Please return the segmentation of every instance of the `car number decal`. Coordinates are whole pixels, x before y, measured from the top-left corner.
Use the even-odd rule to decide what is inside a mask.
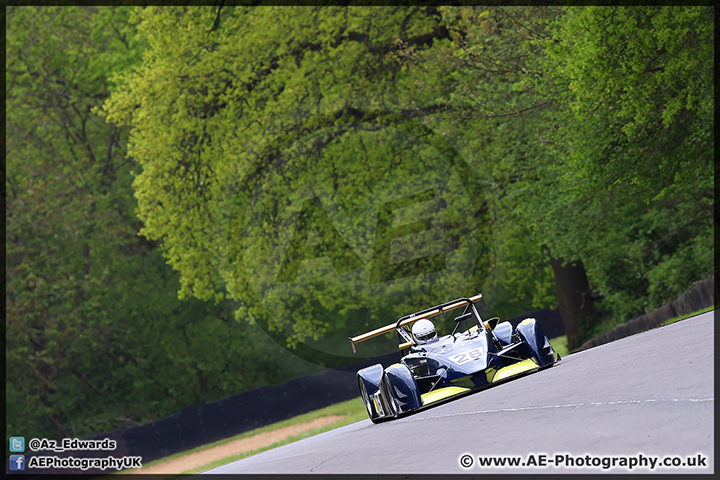
[[[485,351],[481,348],[470,351],[470,352],[466,353],[462,353],[454,356],[449,359],[459,365],[472,361],[482,357]]]

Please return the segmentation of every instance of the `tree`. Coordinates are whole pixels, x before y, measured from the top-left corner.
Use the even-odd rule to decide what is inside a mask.
[[[114,251],[131,247],[133,241],[132,222],[127,219],[127,200],[117,197],[118,175],[128,164],[121,146],[119,129],[106,127],[91,114],[91,106],[99,104],[106,90],[98,69],[112,49],[123,52],[110,67],[119,67],[133,57],[122,42],[128,42],[118,17],[108,10],[101,14],[94,9],[28,8],[8,8],[7,23],[6,91],[7,111],[7,174],[6,178],[7,230],[7,304],[8,366],[12,366],[9,399],[28,396],[22,407],[10,402],[14,420],[47,417],[54,432],[66,434],[75,429],[72,421],[80,396],[91,394],[107,398],[110,387],[82,367],[92,363],[92,354],[109,355],[107,348],[116,332],[102,301],[118,284],[113,283],[109,259]],[[37,430],[48,429],[43,419]],[[102,32],[109,24],[117,27]],[[119,18],[128,12],[118,11]],[[105,43],[98,48],[95,41]]]
[[[700,125],[711,118],[708,94],[712,82],[701,66],[710,63],[708,9],[561,9],[553,7],[483,8],[183,8],[139,8],[138,29],[150,44],[142,65],[118,87],[104,107],[110,121],[132,127],[130,154],[143,166],[134,183],[144,235],[162,244],[169,264],[181,274],[181,297],[241,300],[236,318],[258,323],[279,342],[322,363],[342,361],[341,338],[462,292],[468,295],[511,278],[524,301],[549,301],[553,271],[563,313],[579,308],[583,315],[570,318],[571,346],[602,328],[594,308],[601,299],[605,318],[617,322],[669,298],[708,269],[711,180],[703,176],[713,144]],[[545,254],[548,259],[533,286],[521,272]],[[486,283],[491,247],[504,255]],[[700,61],[689,60],[692,43],[702,42]],[[494,227],[515,237],[489,239]],[[700,156],[702,167],[694,169],[687,152]],[[632,90],[639,78],[649,87]],[[668,33],[675,29],[683,33],[674,41]],[[617,47],[628,42],[629,53]]]
[[[127,8],[89,7],[7,7],[6,100],[6,299],[7,427],[31,437],[78,437],[138,424],[178,412],[184,406],[316,370],[298,362],[256,328],[237,329],[229,302],[209,303],[195,299],[183,302],[177,300],[178,276],[167,267],[157,244],[137,235],[140,226],[130,184],[138,166],[126,151],[127,131],[106,123],[93,112],[109,95],[108,76],[131,69],[141,58],[144,47],[128,20],[132,11]]]
[[[451,39],[426,51],[406,49],[407,56],[429,78],[424,87],[443,93],[442,112],[448,122],[463,126],[479,138],[476,149],[493,187],[491,196],[502,211],[510,212],[550,257],[557,282],[560,303],[571,347],[604,328],[663,303],[687,288],[692,281],[710,273],[712,182],[712,138],[706,126],[712,122],[712,17],[710,8],[648,7],[556,8],[552,7],[442,8]],[[592,306],[601,299],[606,320],[601,326]],[[568,312],[582,307],[586,314],[569,318]],[[453,71],[449,76],[426,72]]]
[[[471,145],[475,169],[486,182],[495,224],[494,246],[498,253],[485,292],[509,306],[499,309],[513,315],[548,306],[559,306],[571,344],[579,337],[580,325],[591,323],[596,315],[582,261],[567,265],[552,252],[538,235],[532,224],[534,219],[524,213],[535,195],[546,195],[545,188],[555,182],[550,170],[554,159],[548,155],[545,143],[556,107],[551,90],[543,86],[547,73],[540,61],[550,34],[550,27],[561,13],[560,8],[546,7],[444,7],[441,12],[450,33],[449,38],[425,50],[405,48],[400,56],[412,65],[427,91],[437,93],[438,114],[457,131],[465,132],[464,141]]]
[[[565,192],[550,213],[572,206],[574,214],[561,221],[550,220],[544,227],[549,232],[561,229],[569,233],[555,236],[553,247],[559,254],[582,258],[614,318],[625,319],[656,307],[678,295],[694,281],[712,273],[713,173],[714,141],[711,133],[713,122],[713,15],[710,7],[588,7],[568,10],[556,30],[556,41],[548,46],[548,59],[560,81],[568,82],[565,115],[559,123],[555,138]]]
[[[259,323],[280,342],[318,363],[349,361],[348,335],[391,322],[402,314],[481,288],[486,253],[487,211],[472,174],[445,140],[413,119],[414,112],[400,109],[395,97],[412,81],[387,54],[398,48],[394,37],[419,47],[447,34],[429,8],[292,7],[284,8],[222,9],[217,25],[215,11],[202,8],[148,8],[140,11],[139,31],[148,37],[150,48],[142,65],[106,103],[109,121],[132,126],[131,153],[144,167],[134,184],[145,236],[163,242],[169,263],[181,273],[181,295],[209,299],[227,296],[242,301],[237,319]],[[176,31],[185,32],[178,42]]]

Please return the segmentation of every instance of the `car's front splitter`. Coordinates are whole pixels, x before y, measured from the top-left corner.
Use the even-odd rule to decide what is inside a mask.
[[[508,366],[502,368],[497,371],[493,377],[492,383],[496,383],[523,373],[528,373],[539,369],[539,366],[533,358],[529,358]]]
[[[431,404],[450,397],[464,393],[469,392],[471,389],[463,387],[451,386],[431,391],[421,395],[422,402],[423,406]]]
[[[488,383],[481,387],[470,388],[461,386],[450,386],[431,391],[421,395],[422,406],[421,408],[450,398],[456,396],[483,389],[512,378],[537,371],[541,368],[533,358],[529,358],[508,366],[496,370],[492,368],[484,371],[489,381]],[[469,383],[470,376],[464,378]]]

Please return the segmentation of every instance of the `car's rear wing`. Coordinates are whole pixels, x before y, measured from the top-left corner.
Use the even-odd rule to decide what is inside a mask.
[[[468,300],[473,303],[482,300],[482,294],[479,293],[471,297],[459,299],[408,315],[391,324],[354,337],[349,337],[349,339],[353,353],[357,353],[355,344],[390,332],[401,327],[415,322],[422,319],[426,319],[463,306],[469,304]]]

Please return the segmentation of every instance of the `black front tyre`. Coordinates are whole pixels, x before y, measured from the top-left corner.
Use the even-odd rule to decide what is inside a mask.
[[[362,400],[367,412],[369,417],[374,424],[376,421],[371,400],[370,399],[369,395],[362,379],[358,377],[358,383]]]
[[[396,405],[393,399],[387,395],[386,390],[385,381],[381,381],[379,386],[380,392],[380,400],[381,406],[384,411],[385,416],[381,416],[381,413],[376,411],[374,403],[372,400],[362,379],[358,377],[358,382],[362,400],[368,414],[369,419],[375,424],[381,423],[391,419],[395,418],[397,410]]]
[[[399,413],[399,409],[395,398],[394,397],[392,387],[386,375],[384,375],[381,384],[381,399],[387,415],[387,419],[393,418],[397,417]]]

